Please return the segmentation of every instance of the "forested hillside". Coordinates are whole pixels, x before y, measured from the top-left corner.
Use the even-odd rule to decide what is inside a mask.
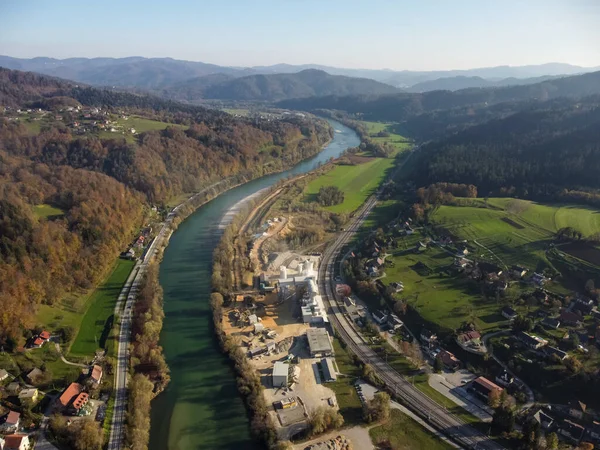
[[[234,118],[224,113],[152,98],[76,86],[68,82],[26,73],[0,70],[0,309],[0,341],[22,342],[23,332],[34,325],[32,321],[37,304],[54,302],[67,292],[90,287],[98,281],[141,224],[145,205],[163,203],[174,196],[195,191],[228,177],[250,178],[281,169],[315,154],[332,135],[327,122],[310,118],[273,121],[254,121]],[[118,134],[111,140],[84,130],[77,122],[84,116],[98,117],[97,123],[114,116],[125,117],[132,112],[175,124],[162,130],[142,132],[130,140]],[[36,213],[36,205],[49,205],[60,213],[48,218]],[[35,108],[39,125],[31,117],[25,108]]]
[[[563,97],[573,97],[578,98],[596,94],[600,94],[600,71],[587,74],[550,80],[539,83],[528,85],[481,89],[477,88],[454,91],[435,91],[416,94],[405,93],[376,96],[372,95],[354,96],[332,96],[285,100],[278,103],[280,107],[304,110],[325,109],[333,109],[345,111],[354,114],[362,114],[365,119],[385,121],[401,122],[416,115],[440,110],[469,107],[487,107],[491,105],[506,102],[518,102],[530,100],[539,100],[543,101]]]
[[[474,126],[449,137],[424,145],[419,153],[415,177],[420,185],[424,185],[442,181],[477,185],[480,194],[505,188],[507,192],[532,196],[551,195],[563,189],[600,189],[600,97],[592,97],[580,102],[569,101],[540,104],[537,108],[521,111],[502,119],[498,119]]]
[[[310,97],[314,96],[370,94],[377,95],[398,92],[397,88],[370,79],[331,75],[321,70],[310,69],[291,74],[253,75],[235,79],[208,86],[203,90],[203,97],[209,99],[275,101],[285,99]],[[193,84],[188,82],[188,88],[192,88]]]

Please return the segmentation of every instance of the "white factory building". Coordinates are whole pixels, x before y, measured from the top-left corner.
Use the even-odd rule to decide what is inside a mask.
[[[289,365],[284,363],[280,361],[274,363],[272,375],[272,379],[273,387],[281,388],[286,388],[288,384],[288,377]]]
[[[313,260],[309,259],[297,265],[298,269],[293,276],[288,272],[288,268],[284,266],[280,266],[280,275],[279,280],[280,294],[284,299],[288,296],[287,292],[290,286],[299,287],[304,287],[306,290],[303,296],[301,310],[304,323],[322,323],[328,321],[326,309],[322,298],[319,293],[317,282],[318,278],[318,272],[314,269],[315,265]]]

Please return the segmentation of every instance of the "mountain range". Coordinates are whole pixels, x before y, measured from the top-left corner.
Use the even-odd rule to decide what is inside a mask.
[[[0,66],[11,69],[36,72],[98,86],[142,89],[156,92],[165,89],[173,92],[166,95],[180,95],[177,91],[196,90],[201,88],[202,92],[208,87],[237,78],[256,75],[294,74],[308,70],[320,70],[332,75],[369,79],[414,92],[422,92],[426,90],[446,89],[453,90],[472,87],[485,87],[535,83],[537,77],[573,75],[593,71],[600,68],[588,68],[561,63],[521,66],[502,66],[464,70],[432,71],[402,71],[340,68],[313,64],[300,65],[280,64],[268,66],[240,67],[229,67],[206,63],[163,58],[128,57],[124,58],[76,58],[60,59],[41,57],[28,59],[0,56]],[[255,93],[252,97],[267,98],[261,91],[259,78],[244,81]],[[273,82],[280,85],[277,89],[284,93],[286,81],[282,78]],[[311,91],[297,86],[291,91]],[[302,83],[302,80],[292,80],[292,84]],[[277,93],[276,98],[281,100],[281,95]],[[223,92],[220,88],[212,92]],[[376,90],[383,89],[379,85]]]

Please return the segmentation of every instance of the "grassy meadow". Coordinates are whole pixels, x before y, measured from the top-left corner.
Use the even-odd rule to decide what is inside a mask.
[[[97,349],[106,345],[106,341],[112,328],[112,322],[114,310],[119,294],[136,262],[130,260],[118,259],[112,272],[106,280],[95,289],[87,303],[88,307],[81,321],[79,330],[68,354],[78,356],[85,356],[92,355]]]
[[[335,186],[344,192],[344,201],[339,204],[324,208],[330,212],[343,213],[348,213],[353,211],[360,207],[368,197],[376,191],[379,185],[384,179],[388,170],[392,167],[394,160],[390,158],[370,158],[371,160],[362,164],[352,165],[336,165],[333,169],[311,181],[307,186],[305,190],[305,201],[316,201],[316,197],[320,188],[324,186]]]
[[[440,440],[412,419],[396,409],[392,409],[390,418],[387,422],[372,428],[368,431],[375,446],[385,444],[385,448],[396,450],[438,450],[453,449],[450,445],[445,442]]]
[[[349,213],[360,207],[369,196],[373,194],[394,166],[395,156],[400,152],[407,149],[410,144],[407,139],[393,132],[394,125],[374,122],[362,122],[372,135],[384,130],[390,133],[390,137],[379,137],[369,136],[372,141],[383,144],[387,142],[396,148],[396,152],[388,158],[374,157],[367,152],[360,152],[355,155],[359,157],[354,159],[354,165],[336,165],[333,169],[311,181],[306,187],[304,201],[309,202],[316,201],[316,196],[320,188],[324,186],[335,186],[344,192],[344,200],[341,204],[325,207],[326,210],[337,213]]]
[[[35,217],[45,219],[52,219],[60,217],[64,215],[64,211],[62,209],[46,204],[38,204],[33,207],[33,210]]]

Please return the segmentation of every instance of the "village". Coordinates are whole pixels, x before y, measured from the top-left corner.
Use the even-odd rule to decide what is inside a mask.
[[[2,392],[2,399],[0,407],[0,450],[24,450],[32,448],[36,434],[35,432],[47,419],[42,416],[64,416],[68,424],[87,418],[101,422],[105,419],[108,395],[111,383],[103,382],[105,367],[104,352],[98,351],[90,365],[70,363],[78,367],[79,374],[62,392],[51,388],[51,392],[46,391],[47,381],[44,367],[34,367],[25,374],[11,373],[4,369],[0,369],[0,388]],[[59,340],[48,331],[43,330],[31,338],[22,352],[41,352],[46,347],[58,346]]]
[[[398,219],[389,224],[387,233],[375,232],[355,247],[349,249],[341,263],[343,280],[357,289],[363,305],[357,309],[355,301],[346,300],[346,312],[352,317],[355,324],[369,334],[369,322],[374,322],[380,335],[401,352],[408,347],[399,344],[418,342],[421,370],[430,373],[427,385],[483,422],[491,423],[501,398],[512,398],[518,406],[517,424],[537,423],[546,434],[554,432],[567,444],[586,442],[600,444],[600,414],[586,405],[586,395],[581,393],[571,384],[565,389],[562,403],[537,402],[537,398],[544,395],[546,386],[587,370],[596,371],[600,344],[600,311],[593,300],[579,292],[566,295],[553,289],[551,276],[517,264],[507,267],[491,258],[481,258],[481,247],[463,240],[456,242],[451,236],[416,227],[410,222]],[[414,289],[426,279],[435,277],[436,284],[453,278],[460,287],[484,295],[491,300],[485,303],[487,323],[472,313],[451,330],[441,322],[424,321],[423,317],[410,312]],[[414,360],[416,355],[412,351],[404,354]],[[398,269],[400,264],[406,264],[401,273]],[[479,330],[480,323],[488,326]]]

